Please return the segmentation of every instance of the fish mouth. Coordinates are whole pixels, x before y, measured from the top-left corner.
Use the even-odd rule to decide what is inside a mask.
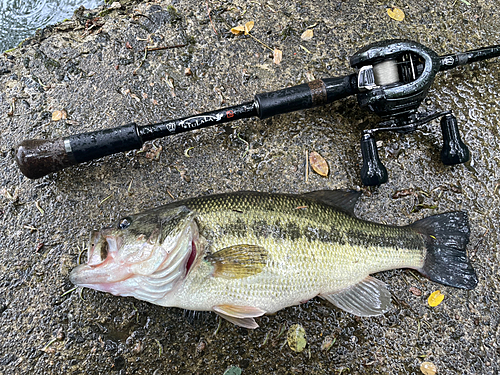
[[[132,296],[136,298],[156,303],[181,284],[184,279],[200,258],[201,244],[199,240],[198,226],[194,220],[190,220],[175,236],[169,238],[162,243],[140,236],[134,241],[128,242],[111,228],[95,231],[91,233],[87,263],[80,265],[73,269],[69,276],[70,281],[77,286],[86,287],[120,296]]]

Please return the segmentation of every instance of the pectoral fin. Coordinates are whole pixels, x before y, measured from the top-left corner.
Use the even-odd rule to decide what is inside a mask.
[[[381,315],[388,311],[392,307],[390,294],[384,282],[370,276],[361,282],[348,289],[341,292],[321,296],[339,308],[355,315],[365,317]]]
[[[238,279],[248,277],[260,273],[267,262],[267,251],[262,247],[256,245],[244,244],[240,244],[225,248],[212,254],[206,256],[206,260],[214,264],[214,277],[220,277],[230,279]]]
[[[213,306],[213,311],[215,312],[223,318],[236,325],[246,328],[250,329],[254,329],[259,327],[257,323],[255,322],[254,317],[258,317],[264,315],[265,311],[255,307],[249,306],[242,306],[226,304],[224,305],[219,305]]]

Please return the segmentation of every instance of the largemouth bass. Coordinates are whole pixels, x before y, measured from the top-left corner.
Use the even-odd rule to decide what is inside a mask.
[[[373,316],[385,313],[392,306],[386,284],[369,275],[376,272],[399,268],[413,268],[437,283],[472,290],[477,284],[477,277],[466,255],[470,232],[466,212],[451,212],[429,217],[407,226],[389,226],[358,219],[354,215],[354,207],[360,193],[340,191],[318,191],[301,195],[290,195],[249,192],[215,195],[184,200],[122,218],[116,225],[91,234],[87,263],[78,266],[70,273],[70,279],[75,285],[87,287],[121,296],[130,296],[162,306],[178,307],[191,310],[212,311],[237,325],[249,328],[258,328],[255,318],[320,296],[338,307],[358,316]]]

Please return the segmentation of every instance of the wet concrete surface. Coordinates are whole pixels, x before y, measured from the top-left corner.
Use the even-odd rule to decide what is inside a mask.
[[[15,164],[13,148],[23,139],[53,138],[135,122],[145,124],[189,115],[251,100],[254,94],[306,82],[311,79],[351,74],[348,57],[369,43],[390,38],[411,38],[443,54],[500,43],[498,1],[467,4],[461,1],[437,3],[424,0],[417,3],[356,1],[323,2],[311,1],[174,1],[169,2],[129,3],[96,19],[100,11],[78,11],[72,20],[40,32],[0,60],[1,201],[0,276],[0,372],[7,374],[222,374],[231,366],[238,366],[244,374],[419,374],[422,361],[434,362],[440,374],[497,374],[500,369],[499,263],[500,179],[499,115],[500,67],[498,59],[463,67],[438,75],[422,110],[452,110],[473,156],[471,164],[448,167],[440,163],[441,135],[437,121],[410,135],[387,134],[380,137],[379,153],[390,174],[389,183],[366,190],[357,208],[358,217],[402,226],[429,215],[452,210],[468,211],[472,233],[468,250],[480,280],[476,290],[466,291],[440,286],[408,270],[385,271],[376,276],[389,284],[396,308],[379,318],[357,318],[317,299],[258,320],[261,327],[253,331],[239,328],[208,313],[195,314],[89,290],[73,291],[67,276],[86,248],[90,230],[106,226],[125,213],[136,212],[182,198],[240,190],[298,193],[319,189],[360,188],[360,131],[377,118],[359,110],[354,97],[323,107],[262,120],[250,119],[162,139],[148,144],[148,152],[121,153],[34,180],[25,179]],[[250,37],[232,35],[229,28],[255,20],[253,35],[267,45],[284,51],[282,63],[276,66],[269,51]],[[310,171],[305,179],[305,152],[315,150],[325,157],[331,169],[327,179]],[[286,344],[286,330],[298,322],[305,328],[308,344],[304,351],[296,354]],[[443,303],[433,309],[426,304],[428,295],[439,288],[446,295]],[[385,8],[398,5],[407,16],[401,23],[389,18]],[[184,47],[148,53],[143,62],[145,44],[161,46],[188,44]],[[308,26],[314,29],[314,39],[305,42],[299,38]],[[68,119],[51,121],[53,111],[66,110]],[[393,193],[410,188],[414,193],[395,200]],[[327,351],[321,345],[328,340],[335,340]],[[421,290],[420,297],[410,292],[411,286]]]

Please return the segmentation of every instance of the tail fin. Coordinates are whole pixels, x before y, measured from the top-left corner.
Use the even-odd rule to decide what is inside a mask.
[[[446,285],[466,289],[471,289],[475,288],[478,282],[476,274],[466,254],[465,248],[469,241],[470,232],[467,213],[458,211],[433,216],[425,218],[414,223],[411,226],[414,230],[423,235],[427,248],[427,252],[424,264],[419,271],[431,280]]]

